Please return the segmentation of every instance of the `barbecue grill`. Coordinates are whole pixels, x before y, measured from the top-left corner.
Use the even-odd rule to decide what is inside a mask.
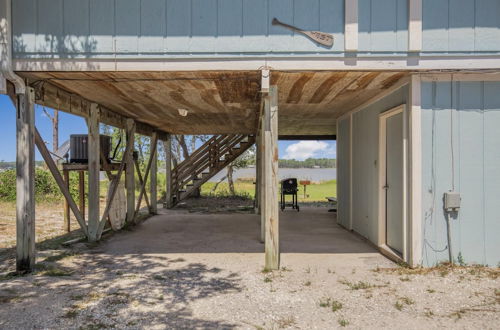
[[[282,212],[284,210],[286,206],[290,206],[298,211],[299,211],[297,192],[298,194],[298,188],[297,179],[295,178],[288,178],[281,181],[281,208]],[[292,203],[286,203],[286,195],[291,195],[292,197]]]

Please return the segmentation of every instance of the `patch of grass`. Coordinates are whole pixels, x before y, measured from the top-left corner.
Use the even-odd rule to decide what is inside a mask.
[[[264,280],[265,283],[269,283],[272,282],[272,279],[269,277],[265,277]]]
[[[424,314],[426,317],[430,318],[434,316],[436,314],[432,313],[434,312],[430,310],[426,310]]]
[[[296,324],[296,321],[294,316],[286,316],[288,317],[283,317],[279,319],[278,319],[276,323],[279,328],[287,328],[292,326]]]
[[[304,284],[304,286],[311,286],[312,282],[310,281],[306,281]]]
[[[71,276],[72,274],[73,273],[59,268],[53,267],[54,268],[49,268],[40,272],[39,274],[43,276],[56,277],[62,277]]]
[[[19,274],[15,272],[11,272],[1,275],[0,276],[0,281],[6,281],[14,278],[19,276],[23,276],[23,274]]]
[[[434,293],[437,292],[433,289],[427,289],[425,290],[429,293]]]
[[[356,282],[351,282],[347,280],[339,280],[339,283],[343,284],[347,286],[352,290],[361,290],[373,288],[378,287],[382,287],[380,286],[376,286],[371,284],[367,282],[362,281]]]
[[[341,309],[342,309],[343,305],[339,301],[333,300],[332,299],[331,306],[332,312],[335,312]]]
[[[261,273],[265,274],[272,273],[272,270],[267,268],[263,268],[261,272]]]
[[[402,297],[398,298],[398,299],[394,305],[396,309],[400,310],[399,311],[403,310],[404,306],[411,305],[415,303],[411,298],[404,296],[406,297]]]
[[[59,261],[66,258],[71,257],[78,255],[78,253],[73,251],[66,251],[60,254],[47,257],[44,261],[47,262],[54,262]]]
[[[407,276],[404,277],[402,277],[401,276],[400,281],[404,282],[408,282],[412,280]]]
[[[322,307],[330,307],[331,305],[331,298],[327,297],[325,298],[321,298],[319,302],[319,306]]]
[[[349,325],[349,321],[345,319],[339,319],[338,322],[341,327],[347,327],[345,326]]]
[[[283,271],[287,272],[291,272],[293,270],[285,266],[284,266],[280,269]]]
[[[71,309],[69,310],[65,313],[63,317],[66,318],[70,318],[72,319],[77,317],[78,315],[78,310],[74,309]]]
[[[157,275],[153,275],[153,279],[161,281],[167,280],[166,279],[164,276],[156,274]]]

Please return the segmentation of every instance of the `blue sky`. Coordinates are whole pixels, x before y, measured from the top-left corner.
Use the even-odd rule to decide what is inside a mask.
[[[299,159],[301,160],[309,157],[316,158],[335,158],[335,141],[279,141],[279,148],[280,158]],[[16,143],[15,134],[16,130],[15,111],[13,106],[8,96],[4,95],[0,95],[0,135],[2,143],[0,145],[0,161],[14,161],[16,157],[16,153],[15,149]],[[60,112],[59,139],[59,143],[61,144],[68,139],[70,134],[85,134],[87,130],[85,122],[83,118],[62,112]],[[52,134],[51,121],[43,112],[42,107],[36,105],[35,112],[35,119],[36,125],[42,136],[47,143],[50,150],[52,150]],[[41,155],[37,152],[36,159],[41,160]]]

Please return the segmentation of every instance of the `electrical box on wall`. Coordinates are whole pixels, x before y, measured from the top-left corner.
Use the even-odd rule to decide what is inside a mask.
[[[460,208],[461,201],[461,197],[459,192],[451,191],[447,192],[445,192],[443,198],[445,211],[450,212],[457,212]]]

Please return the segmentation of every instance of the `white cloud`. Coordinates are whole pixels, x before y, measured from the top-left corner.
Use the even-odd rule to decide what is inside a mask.
[[[336,152],[334,147],[329,145],[327,142],[319,141],[300,141],[290,145],[286,148],[286,152],[283,159],[289,159],[304,160],[308,158],[315,157],[324,157],[326,158],[335,157]]]

